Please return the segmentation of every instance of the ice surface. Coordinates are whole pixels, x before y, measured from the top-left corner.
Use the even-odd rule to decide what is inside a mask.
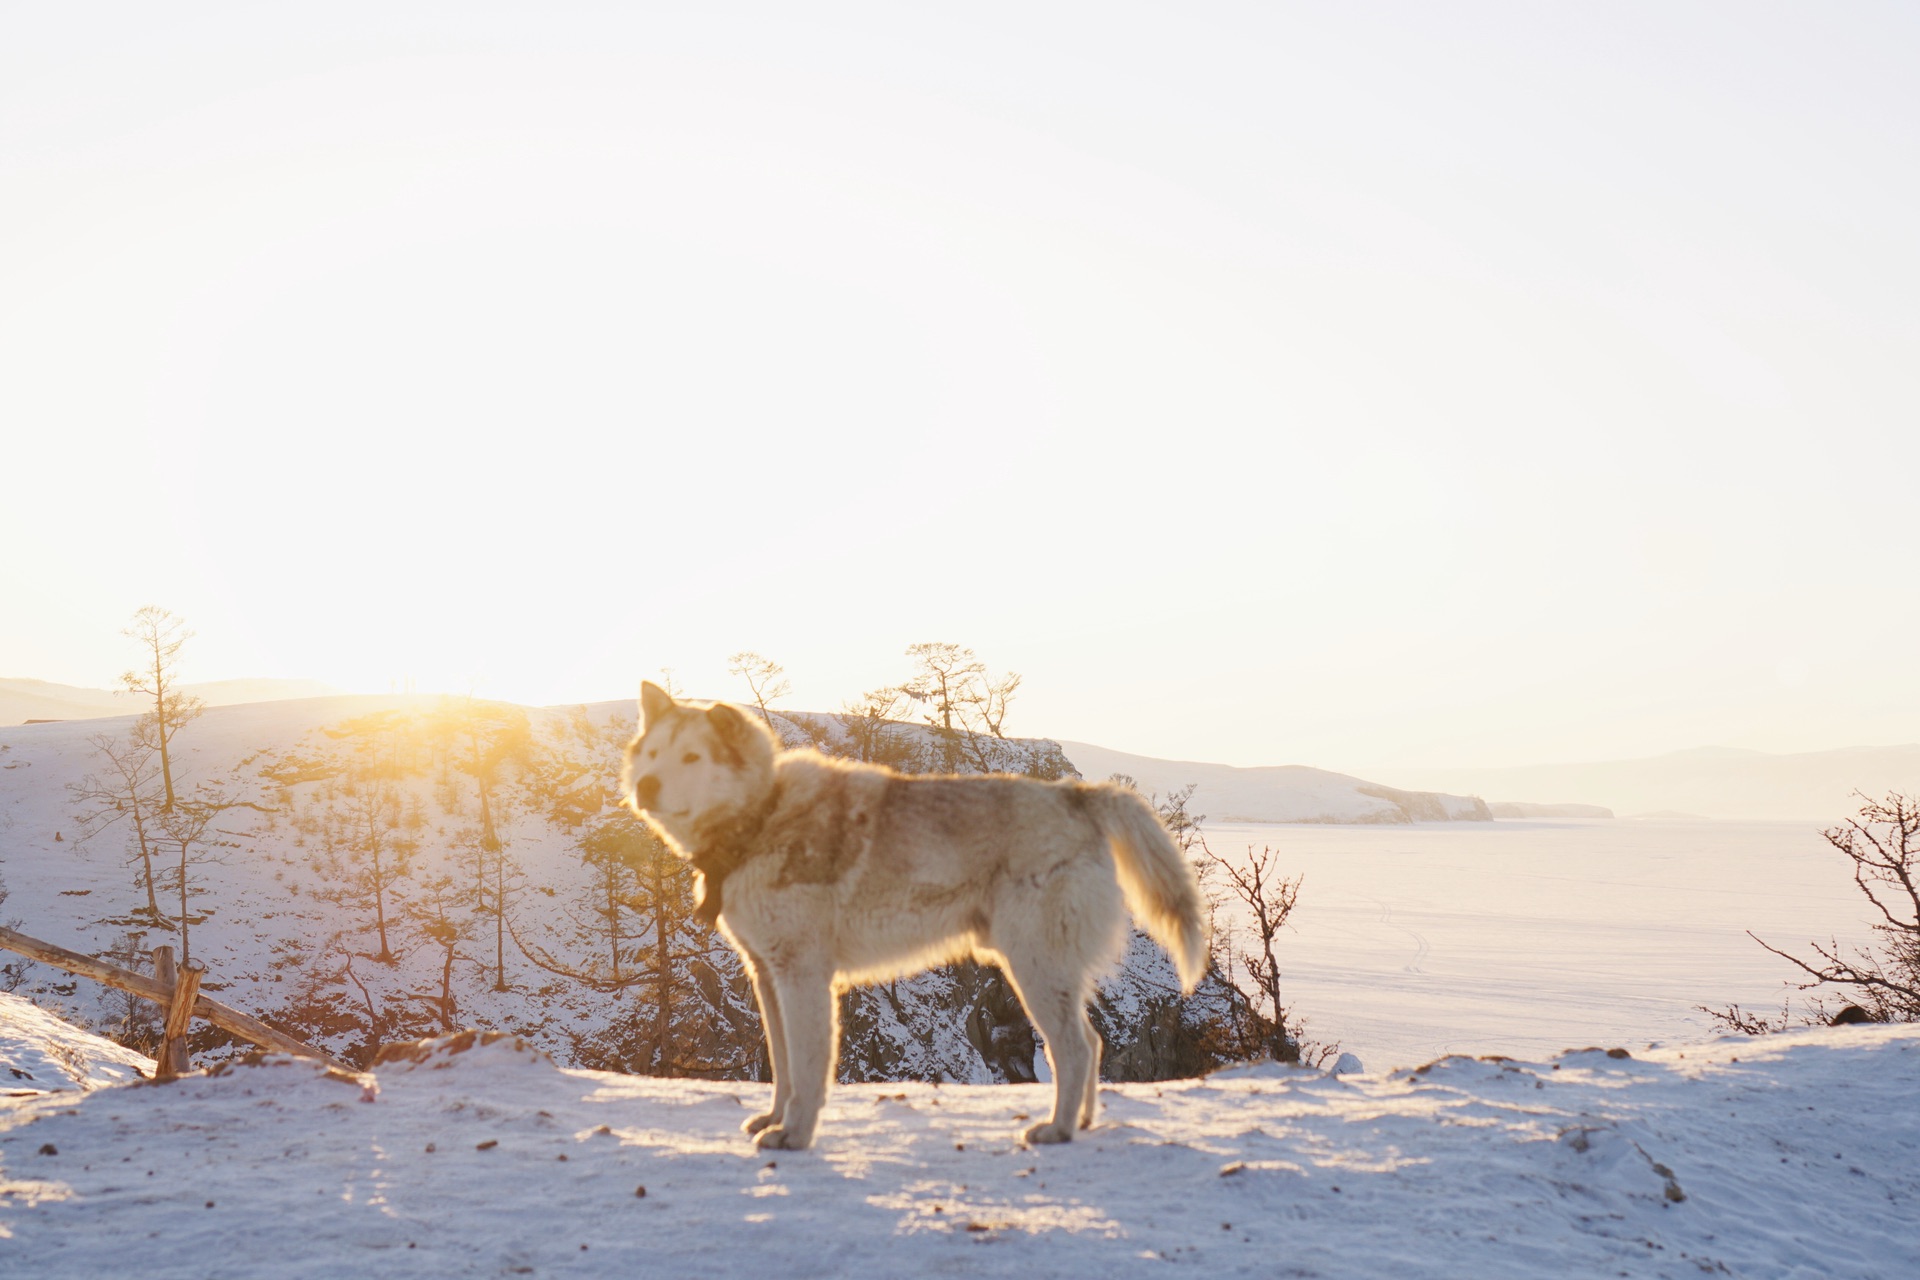
[[[1593,1042],[1641,1046],[1698,1039],[1716,1030],[1694,1006],[1734,1003],[1777,1013],[1790,967],[1758,946],[1746,930],[1789,948],[1815,936],[1866,939],[1866,920],[1846,864],[1808,823],[1625,822],[1596,820],[1362,827],[1209,823],[1206,837],[1216,853],[1238,857],[1249,845],[1274,847],[1284,873],[1305,876],[1300,901],[1278,951],[1288,995],[1317,1038],[1336,1041],[1374,1068],[1416,1064],[1447,1053],[1538,1055]]]

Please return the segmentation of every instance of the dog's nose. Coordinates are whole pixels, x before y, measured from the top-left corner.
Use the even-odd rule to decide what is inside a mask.
[[[633,802],[636,807],[642,809],[649,809],[657,803],[661,787],[660,779],[650,774],[637,779],[633,787]]]

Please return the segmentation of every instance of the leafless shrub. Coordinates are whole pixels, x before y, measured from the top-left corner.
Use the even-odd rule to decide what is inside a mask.
[[[1307,1039],[1305,1024],[1286,1004],[1276,944],[1298,902],[1304,877],[1281,875],[1279,854],[1268,845],[1256,850],[1250,846],[1244,859],[1230,859],[1211,850],[1201,829],[1206,816],[1190,811],[1196,785],[1190,784],[1166,795],[1149,798],[1178,848],[1194,862],[1208,905],[1211,940],[1210,969],[1237,997],[1227,1002],[1212,1037],[1214,1052],[1226,1059],[1269,1057],[1276,1061],[1318,1066],[1339,1055],[1339,1044],[1321,1044]],[[1114,774],[1112,781],[1135,787],[1133,778]]]
[[[1809,955],[1795,955],[1749,933],[1761,946],[1795,966],[1806,980],[1788,983],[1799,991],[1829,991],[1839,994],[1859,1012],[1832,1014],[1818,994],[1797,1015],[1785,1004],[1778,1020],[1751,1014],[1734,1004],[1724,1009],[1699,1008],[1729,1029],[1757,1035],[1795,1025],[1822,1024],[1833,1021],[1920,1022],[1920,799],[1896,792],[1879,801],[1860,795],[1862,805],[1855,818],[1822,834],[1829,845],[1850,860],[1854,883],[1880,918],[1871,926],[1872,940],[1865,946],[1844,947],[1835,939],[1808,942]]]

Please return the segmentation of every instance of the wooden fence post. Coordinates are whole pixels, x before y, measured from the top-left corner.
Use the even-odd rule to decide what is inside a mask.
[[[191,1069],[187,1037],[202,974],[200,965],[177,970],[171,945],[154,947],[152,954],[155,978],[171,992],[171,998],[165,1007],[162,1042],[156,1057],[155,1081],[173,1080]]]
[[[173,1075],[188,1073],[191,1068],[188,1034],[203,972],[202,965],[191,964],[179,970],[172,1003],[168,1011],[165,1030],[165,1046],[169,1054]]]
[[[177,991],[178,978],[172,945],[160,945],[152,949],[153,977],[170,992]],[[168,1036],[166,1029],[171,1007],[162,1005],[162,1043],[155,1053],[156,1066],[153,1080],[160,1081],[173,1079],[178,1073],[175,1067],[172,1041]]]

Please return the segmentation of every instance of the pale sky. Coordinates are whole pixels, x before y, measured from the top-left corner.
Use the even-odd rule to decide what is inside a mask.
[[[905,675],[908,643],[951,639],[1027,679],[1008,728],[1166,757],[1356,769],[1600,759],[1720,743],[1782,752],[1920,739],[1914,478],[1920,459],[1920,12],[1905,4],[1360,4],[584,5],[318,5],[0,5],[0,674],[105,686],[133,657],[118,630],[140,604],[163,603],[195,626],[187,677],[304,676],[376,693],[401,680],[533,703],[623,698],[665,666],[693,693],[736,697],[725,657],[753,647],[790,668],[794,707],[822,708]]]

